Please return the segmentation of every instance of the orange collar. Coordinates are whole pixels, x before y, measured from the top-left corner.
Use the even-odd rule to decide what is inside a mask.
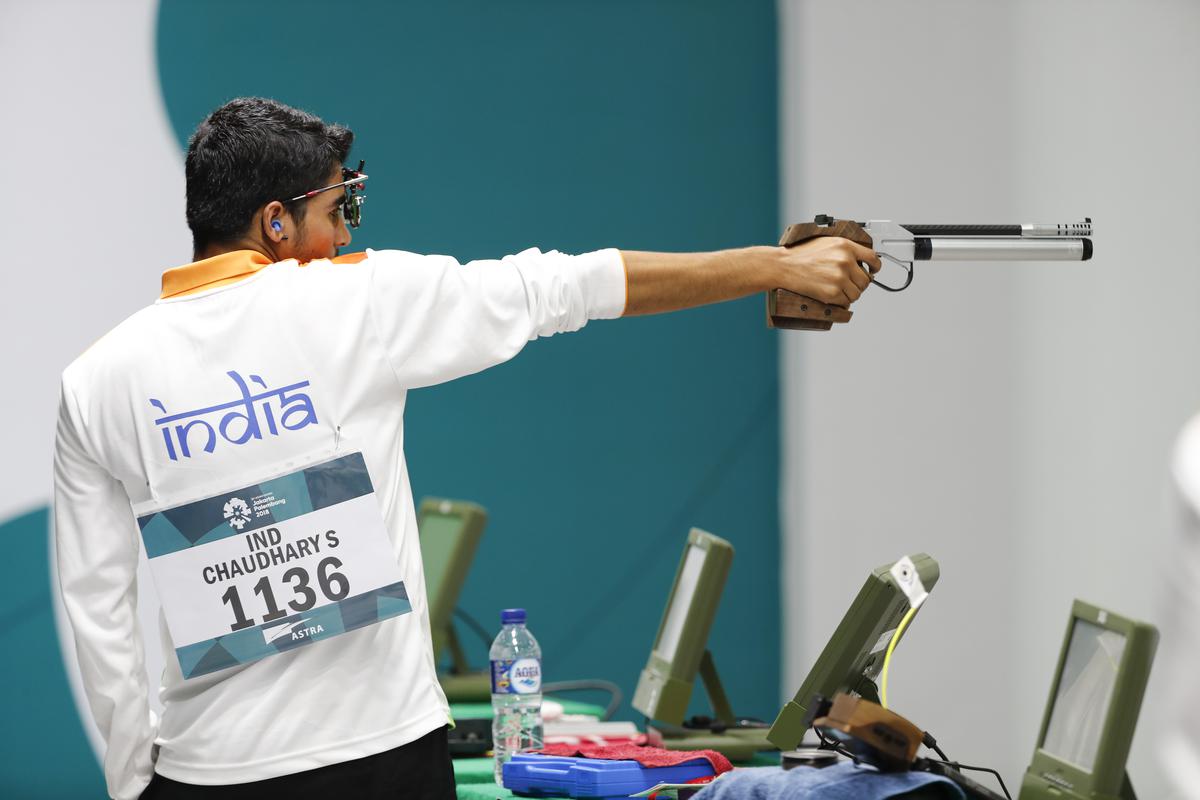
[[[237,250],[168,270],[163,273],[161,299],[178,297],[214,288],[239,281],[273,263],[260,253],[250,250]]]
[[[260,253],[252,250],[240,250],[229,252],[203,260],[167,270],[162,274],[162,288],[160,299],[180,297],[219,287],[245,279],[273,263]],[[357,264],[366,259],[369,252],[361,251],[338,256],[329,260],[336,264]],[[304,262],[302,267],[312,262]]]

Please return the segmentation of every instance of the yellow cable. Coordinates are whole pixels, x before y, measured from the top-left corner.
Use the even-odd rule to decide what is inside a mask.
[[[890,641],[885,654],[881,675],[880,688],[880,694],[881,704],[884,708],[888,708],[887,694],[888,676],[892,655],[898,641],[906,628],[917,611],[917,606],[913,606],[908,611],[895,631]]]

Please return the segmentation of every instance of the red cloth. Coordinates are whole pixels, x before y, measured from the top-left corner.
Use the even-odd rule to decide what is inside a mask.
[[[678,751],[652,747],[627,744],[604,746],[576,745],[563,745],[549,745],[539,752],[546,755],[565,757],[579,757],[610,760],[633,760],[647,767],[659,767],[674,766],[701,758],[708,760],[717,775],[733,770],[732,765],[724,755],[712,750]]]
[[[641,746],[647,744],[649,740],[647,734],[637,734],[630,736],[613,736],[581,734],[557,734],[544,736],[545,747],[550,747],[566,745],[577,747],[588,747],[611,746],[625,744]]]

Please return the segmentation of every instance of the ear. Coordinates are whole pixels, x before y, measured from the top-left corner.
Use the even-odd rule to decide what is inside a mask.
[[[288,227],[291,223],[291,217],[282,203],[278,201],[271,201],[264,206],[260,214],[261,233],[265,240],[277,244],[289,238]]]

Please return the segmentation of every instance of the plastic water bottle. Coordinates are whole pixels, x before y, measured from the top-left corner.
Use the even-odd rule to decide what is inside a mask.
[[[541,749],[543,741],[543,727],[541,713],[541,650],[536,640],[526,627],[526,613],[524,609],[506,609],[501,612],[502,628],[492,644],[490,651],[493,717],[494,771],[496,783],[502,785],[502,767],[515,753]]]

